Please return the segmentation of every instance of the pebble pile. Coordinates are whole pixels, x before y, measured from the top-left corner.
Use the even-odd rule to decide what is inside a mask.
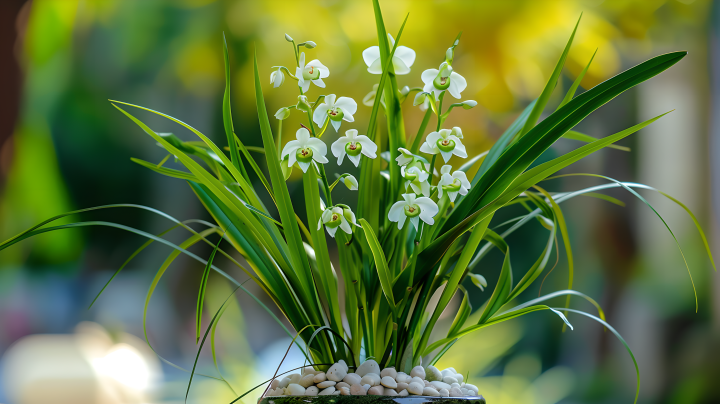
[[[341,360],[329,368],[326,372],[316,371],[311,367],[304,368],[301,374],[294,374],[287,376],[280,380],[274,379],[265,397],[284,396],[350,395],[409,396],[427,396],[450,397],[478,396],[478,388],[471,384],[465,383],[462,375],[457,373],[454,368],[448,368],[441,371],[433,366],[424,367],[418,366],[412,369],[409,375],[405,373],[396,371],[395,367],[389,367],[381,370],[377,362],[373,360],[367,360],[358,367],[354,373],[349,373],[349,369],[345,361]]]

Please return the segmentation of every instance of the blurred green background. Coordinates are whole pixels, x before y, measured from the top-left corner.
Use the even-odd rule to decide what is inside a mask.
[[[305,53],[322,61],[332,72],[322,92],[314,88],[311,99],[326,92],[354,98],[360,105],[352,128],[364,129],[371,110],[360,102],[380,77],[368,74],[360,52],[377,43],[371,1],[131,0],[1,0],[0,20],[0,238],[7,238],[54,215],[75,209],[114,203],[138,203],[159,209],[179,219],[210,219],[185,183],[157,175],[129,161],[131,156],[158,163],[164,156],[163,151],[108,103],[108,98],[139,104],[178,117],[224,145],[221,105],[223,87],[222,34],[226,34],[231,55],[235,130],[247,145],[261,144],[253,93],[251,55],[257,51],[261,72],[268,78],[272,66],[294,64],[292,49],[283,39],[286,32],[299,41],[313,40],[319,46]],[[671,109],[675,111],[622,143],[633,151],[605,150],[575,165],[565,172],[591,172],[654,186],[682,200],[694,211],[707,232],[714,252],[719,253],[717,218],[720,204],[720,64],[720,3],[704,0],[514,0],[506,1],[396,0],[381,2],[388,31],[396,33],[407,12],[410,16],[401,42],[418,53],[410,75],[398,77],[399,86],[422,86],[420,72],[438,65],[458,31],[463,31],[453,67],[469,81],[462,98],[478,100],[478,108],[453,114],[447,126],[462,126],[470,156],[486,150],[525,106],[540,93],[579,15],[584,15],[553,106],[597,49],[597,55],[581,86],[586,89],[652,56],[675,50],[689,50],[689,56],[668,71],[613,100],[582,123],[577,130],[601,138]],[[143,344],[142,315],[147,287],[169,250],[158,245],[143,252],[124,270],[90,311],[86,308],[109,277],[144,240],[121,230],[98,227],[47,233],[0,252],[0,354],[4,353],[0,402],[45,403],[44,393],[59,403],[182,403],[189,374],[160,362]],[[697,314],[690,281],[674,241],[651,211],[628,194],[617,189],[609,194],[628,203],[624,208],[588,197],[565,205],[576,259],[575,288],[597,299],[635,353],[641,370],[640,403],[720,403],[720,278],[713,272],[691,219],[681,209],[655,195],[646,195],[679,237],[700,297]],[[491,404],[630,402],[636,388],[632,361],[613,335],[587,319],[569,317],[576,330],[564,332],[553,315],[536,314],[471,335],[454,346],[439,365],[467,373]],[[217,330],[222,371],[238,393],[271,376],[290,340],[250,297],[240,294]],[[201,266],[180,258],[162,281],[150,305],[148,335],[158,354],[186,368],[195,360],[194,309]],[[72,335],[89,336],[115,347],[125,342],[148,370],[149,384],[127,382],[122,375],[103,374],[89,359],[76,366],[57,342],[37,340],[22,350],[22,341],[35,334]],[[82,214],[69,220],[110,220],[157,234],[172,225],[163,218],[139,210],[119,209]],[[544,242],[532,229],[510,238],[517,269],[535,259]],[[198,378],[188,402],[228,402],[235,396],[224,383]],[[269,111],[296,103],[293,81],[277,89],[263,83]],[[542,285],[544,293],[567,286],[567,264],[563,256]],[[171,132],[193,141],[193,134],[154,115],[139,115],[157,132]],[[573,190],[599,183],[595,178],[575,177],[553,184],[553,191]],[[423,113],[408,101],[403,105],[408,134],[416,133]],[[218,306],[230,290],[217,278],[211,278],[210,304]],[[480,272],[492,283],[498,279],[499,256]],[[206,348],[198,366],[203,373],[217,374]],[[296,204],[303,204],[299,181],[288,183]],[[73,379],[72,372],[91,381],[81,386],[52,381]],[[579,144],[561,139],[554,150],[566,152]],[[98,376],[121,381],[110,385],[92,381]],[[525,301],[540,293],[539,285],[524,293]],[[283,124],[295,129],[300,122],[297,114]],[[479,307],[487,297],[478,292],[472,306]],[[64,402],[68,388],[80,396]],[[287,370],[302,361],[292,356]],[[347,192],[344,202],[353,204],[353,195]],[[88,362],[93,371],[81,373]],[[198,245],[197,254],[210,253]]]

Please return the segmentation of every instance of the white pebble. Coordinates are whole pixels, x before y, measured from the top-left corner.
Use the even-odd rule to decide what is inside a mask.
[[[443,380],[443,376],[441,372],[435,367],[431,365],[432,366],[429,366],[425,369],[426,373],[426,377],[428,381],[441,381]]]
[[[401,390],[398,394],[398,396],[408,396],[409,394],[409,393],[407,389],[405,389]]]
[[[370,388],[367,392],[368,395],[375,395],[379,396],[384,394],[384,388],[381,386],[372,386],[374,387],[370,387]]]
[[[331,380],[337,382],[341,381],[347,374],[346,367],[347,366],[340,363],[336,363],[330,367],[330,369],[326,373],[327,380]]]
[[[476,394],[479,392],[478,387],[477,387],[474,385],[466,383],[463,387],[464,387],[467,389],[472,391]]]
[[[425,387],[422,392],[422,395],[429,396],[439,396],[440,394],[437,390],[431,387]]]
[[[454,372],[449,369],[445,369],[441,371],[442,376],[444,377],[448,376],[452,377],[456,374]]]
[[[355,384],[351,385],[350,390],[351,395],[365,395],[368,393],[367,392],[363,386],[359,384]]]
[[[317,396],[319,392],[319,389],[315,386],[311,386],[307,388],[306,387],[305,394],[307,396]]]
[[[396,390],[401,391],[404,389],[407,389],[409,385],[407,384],[409,383],[399,382],[397,384]]]
[[[326,374],[323,372],[322,372],[315,375],[314,380],[315,383],[319,383],[324,381],[328,378],[326,378]]]
[[[424,382],[425,382],[422,378],[418,377],[414,377],[407,383],[414,382],[418,383],[422,386],[424,386]]]
[[[337,382],[328,380],[317,384],[317,387],[321,389],[324,389],[336,385],[336,383]]]
[[[468,396],[475,394],[470,390],[464,388],[460,388],[460,389],[463,394],[463,395]]]
[[[444,370],[448,370],[452,372],[452,374],[457,374],[458,372],[454,369],[456,368],[451,367],[449,367]]]
[[[313,375],[317,372],[310,366],[309,366],[302,369],[302,373],[303,377],[304,375],[313,374]]]
[[[457,373],[453,376],[457,381],[458,379],[458,383],[462,383],[464,379],[463,375],[459,373]]]
[[[369,373],[374,373],[378,375],[380,374],[380,368],[378,364],[375,360],[366,360],[356,369],[355,373],[361,377],[362,377]]]
[[[291,374],[290,377],[290,384],[298,384],[302,377],[300,374]]]
[[[414,377],[418,377],[422,379],[424,379],[426,375],[425,370],[422,366],[415,366],[411,371],[410,376]]]
[[[351,395],[351,393],[349,387],[341,387],[340,389],[341,395]]]
[[[331,395],[335,392],[335,388],[334,386],[330,386],[320,391],[318,395]]]
[[[346,373],[348,372],[349,368],[345,361],[344,360],[340,360],[339,359],[338,364],[342,366]]]
[[[458,383],[458,380],[455,378],[451,376],[444,376],[441,381],[443,382],[451,385],[455,383]]]
[[[278,387],[283,388],[287,387],[290,383],[290,378],[288,377],[286,377],[282,379],[279,384]]]
[[[446,389],[440,389],[439,392],[440,396],[443,397],[449,397],[450,395],[449,391]]]
[[[381,381],[381,379],[379,375],[374,373],[369,373],[365,375],[362,378],[360,383],[364,385],[364,384],[368,384],[371,386],[375,386],[380,385]]]
[[[302,377],[298,384],[304,387],[304,388],[308,388],[314,384],[314,379],[315,375],[313,374],[306,374],[306,375]]]
[[[450,390],[451,388],[450,384],[438,381],[433,381],[431,382],[430,382],[434,388],[438,389],[437,390],[441,389],[445,389]]]
[[[384,369],[383,369],[380,374],[381,377],[390,377],[394,379],[396,379],[398,373],[394,367],[389,367]]]
[[[368,391],[370,387],[373,387],[369,384],[363,384],[362,386],[366,392]]]
[[[341,393],[341,391],[340,390],[336,390],[336,391],[331,394],[334,395],[340,395]]]
[[[410,383],[407,389],[410,394],[418,395],[422,395],[424,387],[423,384],[414,381]]]
[[[355,373],[349,373],[343,378],[343,382],[345,382],[349,384],[350,385],[356,384],[360,384],[362,378],[358,375]]]
[[[388,388],[385,388],[383,394],[383,395],[388,396],[398,396],[398,394],[396,390]]]
[[[381,380],[381,384],[386,387],[392,389],[396,388],[397,386],[397,382],[392,377],[388,376],[384,376]]]
[[[273,379],[271,383],[270,388],[274,390],[275,389],[278,387],[279,387],[280,381],[277,379]]]
[[[339,382],[335,385],[336,389],[339,389],[343,387],[350,387],[350,384],[343,382]]]
[[[304,395],[306,388],[298,384],[292,383],[288,385],[287,390],[287,395],[296,396]]]
[[[399,382],[410,383],[408,382],[412,379],[410,376],[403,372],[398,372],[396,377],[395,378],[397,382]]]
[[[464,395],[460,389],[454,387],[450,389],[450,396],[455,397],[460,397],[464,396]]]

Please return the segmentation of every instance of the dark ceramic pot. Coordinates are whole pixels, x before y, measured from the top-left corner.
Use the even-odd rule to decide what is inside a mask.
[[[334,396],[291,396],[269,397],[263,398],[259,404],[486,404],[486,400],[482,396],[468,397],[444,397],[422,396],[380,396],[368,395],[364,396],[342,395],[336,395]]]

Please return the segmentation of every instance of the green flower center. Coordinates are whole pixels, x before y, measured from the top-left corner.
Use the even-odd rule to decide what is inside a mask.
[[[320,78],[320,71],[317,67],[311,66],[306,66],[303,70],[303,78],[306,80],[315,80]]]
[[[404,209],[404,213],[405,213],[407,217],[415,217],[419,215],[421,211],[420,207],[418,205],[414,204],[412,205],[406,205]]]
[[[442,186],[443,190],[447,191],[448,192],[457,192],[461,189],[461,184],[460,180],[456,179],[454,179],[454,180],[451,184],[445,185]]]
[[[329,221],[324,224],[328,227],[334,228],[337,227],[342,223],[341,215],[337,214],[339,213],[333,213]]]
[[[328,109],[327,113],[330,119],[334,121],[341,121],[344,116],[344,112],[339,108]]]
[[[417,179],[418,175],[416,172],[410,172],[407,170],[406,169],[404,176],[405,179],[412,182],[413,181],[414,181]]]
[[[346,153],[351,156],[356,156],[360,154],[362,149],[362,145],[358,142],[350,142],[346,144],[345,149]]]
[[[450,152],[454,149],[456,145],[454,141],[450,139],[439,139],[436,144],[439,149],[444,152]]]
[[[301,148],[297,150],[296,155],[297,160],[301,162],[308,163],[312,160],[313,154],[313,152],[311,148]]]
[[[450,77],[448,76],[443,77],[441,71],[436,77],[433,82],[434,87],[440,90],[445,90],[449,87],[450,83]]]

